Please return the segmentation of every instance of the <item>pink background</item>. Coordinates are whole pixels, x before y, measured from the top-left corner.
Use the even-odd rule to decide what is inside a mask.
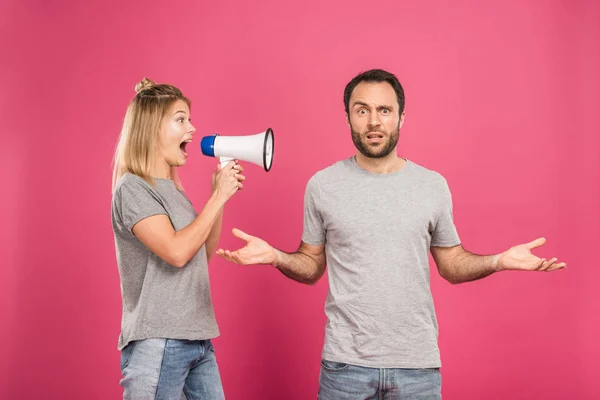
[[[360,71],[378,66],[396,73],[407,91],[407,115],[400,141],[400,154],[445,175],[453,192],[457,227],[467,249],[480,253],[498,252],[543,235],[549,242],[537,254],[567,261],[568,269],[553,273],[505,272],[475,283],[452,286],[433,273],[432,288],[440,324],[444,399],[599,399],[600,270],[595,252],[600,242],[600,125],[598,121],[600,82],[600,4],[596,1],[455,1],[355,1],[173,2],[61,1],[5,0],[0,3],[1,77],[0,104],[2,173],[0,307],[0,397],[12,399],[55,398],[117,399],[121,396],[117,338],[120,327],[121,300],[110,220],[110,164],[124,112],[136,83],[144,77],[180,86],[192,100],[192,117],[198,131],[188,164],[181,172],[189,196],[199,209],[208,197],[213,160],[200,155],[199,138],[216,132],[229,135],[254,134],[273,127],[276,141],[275,165],[270,173],[246,163],[247,187],[227,205],[222,246],[235,249],[242,243],[228,234],[233,226],[262,237],[283,250],[296,250],[302,230],[302,198],[306,182],[314,172],[355,153],[343,112],[342,92],[345,84]],[[314,286],[300,285],[268,267],[239,267],[216,258],[210,269],[215,307],[222,335],[214,341],[228,399],[315,399],[325,319],[323,309],[328,284],[326,277]]]

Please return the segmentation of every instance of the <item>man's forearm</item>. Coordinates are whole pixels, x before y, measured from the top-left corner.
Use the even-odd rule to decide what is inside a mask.
[[[299,282],[312,285],[320,279],[324,272],[324,266],[320,266],[319,263],[310,256],[301,252],[288,253],[275,249],[276,255],[276,260],[272,265],[274,266],[287,277]]]
[[[451,283],[455,284],[482,279],[498,271],[498,265],[499,255],[477,255],[469,252],[463,249],[455,255],[447,260],[446,265],[443,265],[440,271],[442,276]]]

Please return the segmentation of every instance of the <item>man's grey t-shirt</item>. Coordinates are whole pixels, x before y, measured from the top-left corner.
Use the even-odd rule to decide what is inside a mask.
[[[117,349],[122,350],[130,341],[151,338],[164,338],[198,340],[210,339],[219,335],[210,292],[206,250],[204,245],[184,267],[178,268],[170,265],[148,249],[132,232],[133,226],[143,219],[154,215],[167,214],[176,232],[188,225],[196,218],[197,214],[191,202],[176,186],[173,180],[154,178],[155,186],[151,185],[141,178],[132,174],[124,174],[118,181],[113,194],[112,205],[112,218],[118,267],[121,281],[122,303],[122,325]]]
[[[454,246],[461,243],[453,222],[451,194],[445,178],[440,174],[407,160],[406,166],[396,173],[376,174],[361,168],[353,156],[316,173],[308,182],[304,200],[305,206],[303,242],[314,245],[325,244],[329,283],[329,290],[325,306],[327,319],[322,357],[327,360],[375,368],[435,368],[441,366],[438,344],[438,327],[430,287],[429,246]]]

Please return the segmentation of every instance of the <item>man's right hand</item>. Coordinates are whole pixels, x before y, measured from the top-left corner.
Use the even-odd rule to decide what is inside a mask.
[[[217,250],[217,255],[237,264],[246,265],[262,264],[269,265],[274,265],[277,259],[277,251],[265,241],[259,238],[249,235],[238,229],[234,228],[232,232],[234,236],[246,241],[246,246],[243,247],[233,252],[221,249]]]

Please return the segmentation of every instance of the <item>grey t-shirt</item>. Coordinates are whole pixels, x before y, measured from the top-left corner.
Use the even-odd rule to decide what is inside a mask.
[[[117,262],[121,281],[122,305],[122,324],[117,349],[122,350],[130,341],[148,338],[166,338],[196,340],[210,339],[219,335],[210,292],[206,250],[204,245],[182,269],[170,265],[148,249],[132,232],[133,226],[143,219],[155,215],[164,214],[169,217],[175,231],[180,230],[188,225],[196,218],[197,214],[191,202],[176,186],[173,180],[156,178],[154,187],[136,175],[126,173],[118,181],[113,194],[112,205],[112,222],[114,233]]]
[[[438,327],[430,287],[429,246],[454,246],[461,243],[453,222],[451,193],[444,176],[409,161],[401,171],[388,174],[376,174],[361,168],[353,156],[318,172],[308,182],[305,195],[304,229],[302,239],[305,243],[315,245],[325,244],[328,269],[329,288],[325,309],[327,319],[322,357],[327,360],[377,368],[435,368],[441,365],[438,343]]]

